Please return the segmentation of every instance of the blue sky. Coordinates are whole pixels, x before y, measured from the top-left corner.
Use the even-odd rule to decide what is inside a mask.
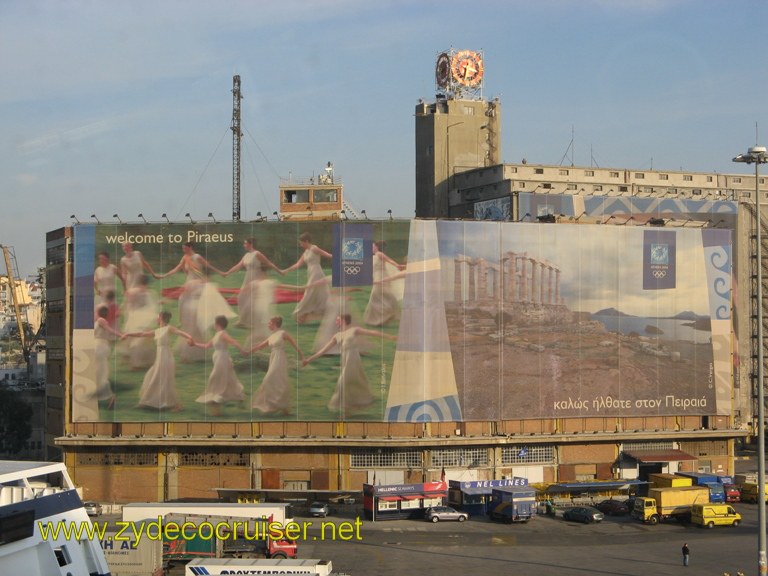
[[[0,243],[13,246],[23,275],[44,264],[45,232],[71,223],[70,214],[89,222],[93,213],[102,221],[136,221],[139,213],[157,222],[164,211],[175,221],[189,211],[196,220],[212,212],[219,220],[232,218],[232,75],[241,75],[243,97],[242,220],[276,210],[279,178],[313,176],[332,160],[351,204],[373,216],[414,215],[414,108],[419,98],[434,99],[434,63],[438,52],[451,48],[485,51],[485,97],[502,99],[503,161],[558,164],[562,162],[607,167],[744,173],[749,167],[733,164],[730,158],[755,144],[755,122],[762,126],[762,145],[768,143],[768,60],[764,30],[768,9],[766,1],[667,0],[413,1],[322,0],[240,1],[0,1],[0,186],[3,202]]]

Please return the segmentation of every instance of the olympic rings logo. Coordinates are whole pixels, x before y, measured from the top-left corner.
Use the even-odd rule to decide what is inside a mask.
[[[654,270],[653,272],[653,276],[657,279],[661,279],[666,277],[666,271],[664,270]]]
[[[347,275],[356,275],[361,273],[361,268],[360,266],[352,265],[345,265],[344,268],[344,273]]]

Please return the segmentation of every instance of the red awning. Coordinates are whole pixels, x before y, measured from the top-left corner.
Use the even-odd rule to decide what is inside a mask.
[[[681,450],[645,450],[639,451],[624,452],[624,455],[637,461],[643,463],[652,463],[678,461],[686,461],[697,460],[697,458]]]
[[[418,494],[412,495],[414,494],[410,495],[403,495],[401,498],[404,500],[416,500],[424,498],[424,494]]]
[[[378,500],[387,501],[398,501],[402,499],[400,496],[382,496],[378,498],[380,499]]]

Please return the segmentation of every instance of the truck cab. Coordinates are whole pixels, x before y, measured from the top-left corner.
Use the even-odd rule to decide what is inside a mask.
[[[732,503],[741,501],[741,490],[737,485],[733,484],[724,484],[724,488],[726,497],[726,502]]]

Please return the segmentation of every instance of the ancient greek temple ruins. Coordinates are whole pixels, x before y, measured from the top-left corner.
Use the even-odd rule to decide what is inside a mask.
[[[480,257],[474,258],[458,254],[454,260],[454,300],[458,302],[497,302],[520,303],[547,306],[561,305],[560,278],[561,270],[555,265],[545,260],[541,260],[524,253],[505,252],[500,263],[495,263]]]

